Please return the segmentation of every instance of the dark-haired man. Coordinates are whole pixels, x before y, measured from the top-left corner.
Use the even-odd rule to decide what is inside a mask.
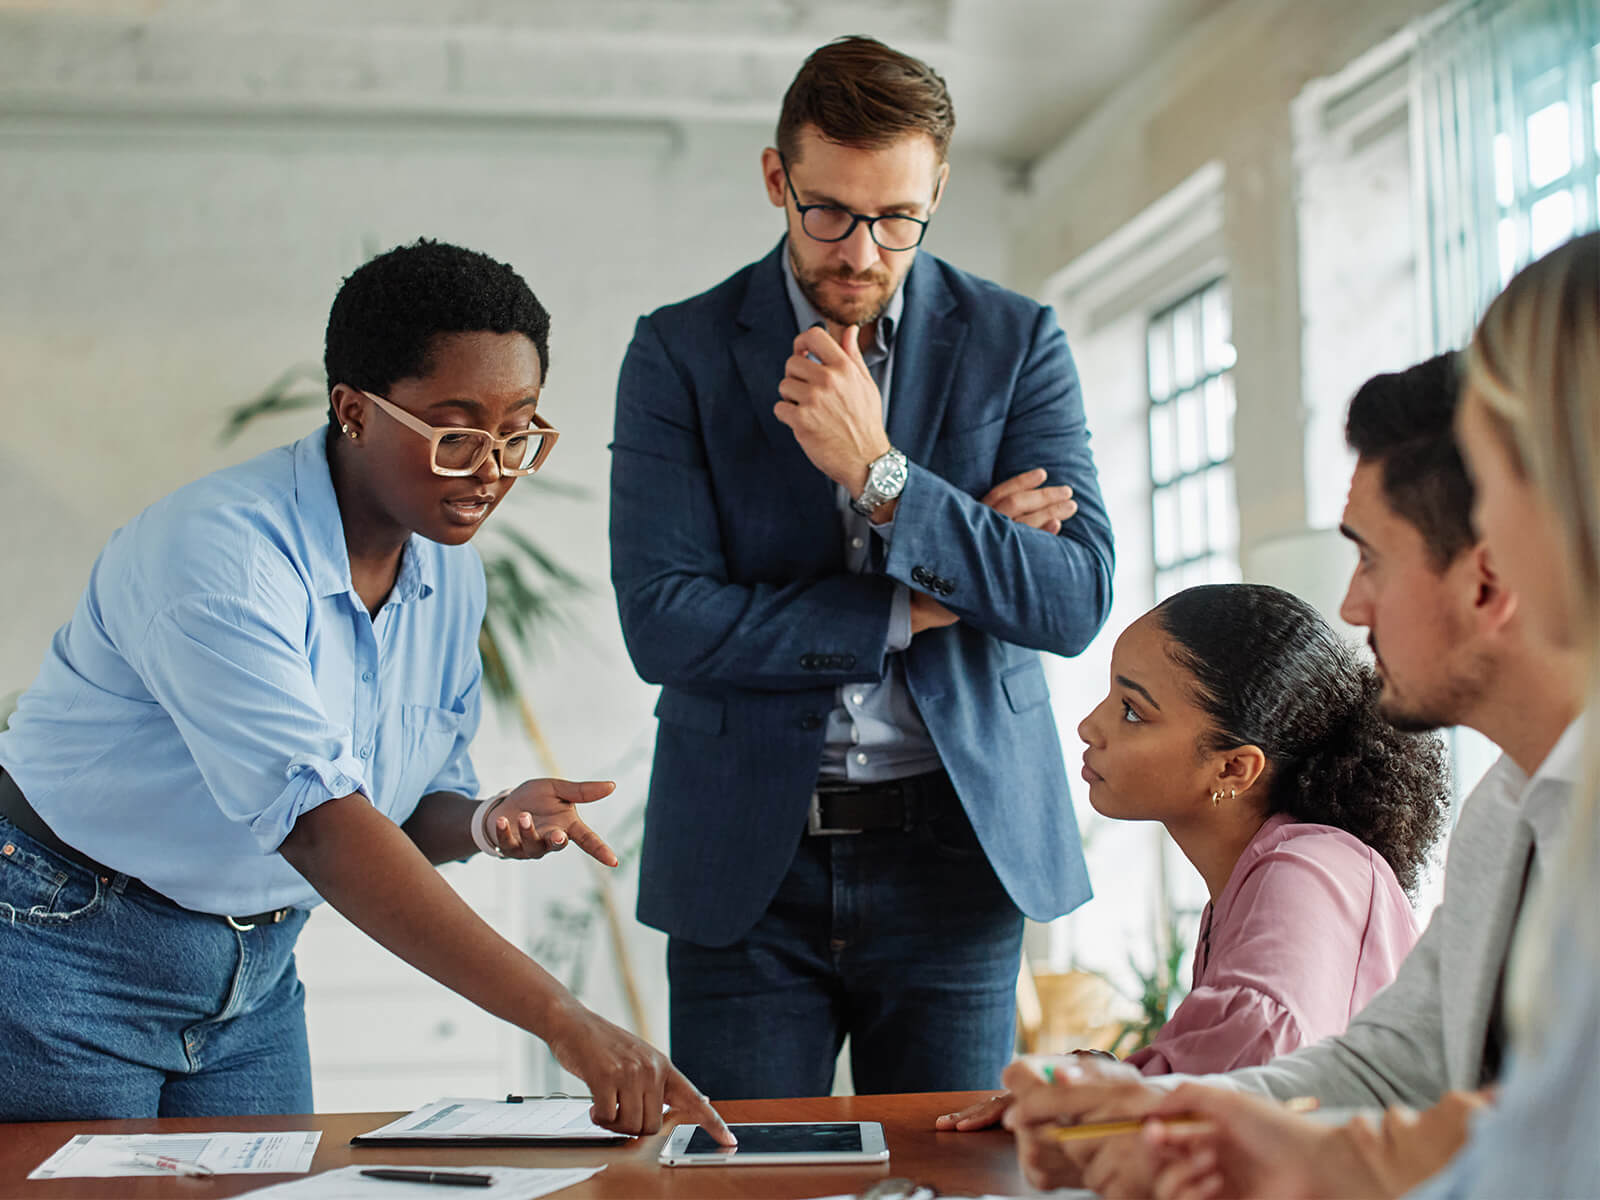
[[[612,572],[627,646],[642,677],[663,684],[639,895],[640,919],[669,932],[673,1056],[715,1097],[826,1094],[846,1034],[859,1092],[992,1087],[1010,1053],[1023,914],[1050,920],[1090,895],[1038,649],[1077,654],[1108,613],[1113,548],[1089,449],[1076,373],[1050,311],[917,250],[946,188],[953,113],[943,81],[926,65],[867,38],[844,38],[813,53],[792,84],[762,170],[768,201],[785,211],[786,235],[775,251],[709,292],[641,319],[620,375],[612,483]]]
[[[1452,422],[1460,386],[1454,356],[1440,356],[1403,372],[1377,376],[1357,391],[1348,414],[1346,438],[1358,457],[1340,530],[1358,547],[1359,559],[1341,610],[1345,620],[1367,629],[1383,684],[1382,706],[1393,723],[1412,730],[1462,724],[1490,737],[1505,751],[1463,804],[1450,846],[1442,904],[1394,981],[1353,1019],[1347,1032],[1258,1067],[1203,1079],[1281,1098],[1312,1095],[1325,1106],[1433,1106],[1448,1090],[1474,1091],[1498,1077],[1503,1034],[1501,985],[1513,930],[1529,881],[1559,855],[1566,808],[1579,765],[1581,670],[1573,652],[1538,640],[1519,616],[1517,597],[1504,587],[1470,523],[1472,489],[1454,440]],[[1178,1076],[1154,1083],[1082,1069],[1046,1084],[1027,1064],[1017,1063],[1005,1075],[1017,1098],[1005,1120],[1017,1133],[1024,1170],[1037,1187],[1082,1184],[1117,1195],[1141,1195],[1150,1175],[1141,1139],[1123,1139],[1070,1153],[1043,1133],[1046,1124],[1097,1114],[1141,1115]]]

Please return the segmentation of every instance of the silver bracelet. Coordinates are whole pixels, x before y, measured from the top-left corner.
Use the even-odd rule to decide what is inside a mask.
[[[507,857],[489,833],[486,826],[487,815],[492,808],[512,792],[514,788],[507,788],[479,803],[470,819],[470,830],[474,843],[481,852],[502,859]]]

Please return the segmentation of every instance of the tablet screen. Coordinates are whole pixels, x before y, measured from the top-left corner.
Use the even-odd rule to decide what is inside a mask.
[[[862,1152],[862,1145],[859,1125],[854,1122],[821,1122],[798,1124],[735,1124],[730,1127],[738,1141],[737,1153],[741,1155],[818,1152]],[[726,1154],[726,1150],[711,1138],[704,1128],[696,1128],[687,1145],[686,1152],[690,1154]]]

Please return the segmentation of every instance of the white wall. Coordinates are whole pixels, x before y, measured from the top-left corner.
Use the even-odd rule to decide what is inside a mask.
[[[1247,557],[1255,542],[1304,525],[1307,491],[1301,454],[1303,388],[1300,246],[1291,105],[1312,80],[1335,73],[1431,8],[1436,0],[1234,0],[1134,77],[1037,165],[1015,245],[1018,280],[1024,288],[1039,288],[1051,272],[1071,263],[1211,162],[1224,167],[1223,248],[1233,293],[1239,458],[1249,466],[1238,478],[1242,555]]]

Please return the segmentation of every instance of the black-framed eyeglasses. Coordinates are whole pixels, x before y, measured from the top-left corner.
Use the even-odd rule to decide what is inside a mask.
[[[801,204],[790,178],[786,160],[780,155],[786,186],[798,212],[803,231],[814,240],[826,243],[840,242],[849,237],[859,223],[865,223],[872,239],[879,247],[892,251],[907,251],[917,248],[925,235],[929,219],[896,214],[873,216],[855,213],[834,204]],[[929,209],[937,202],[938,190],[937,184]]]

